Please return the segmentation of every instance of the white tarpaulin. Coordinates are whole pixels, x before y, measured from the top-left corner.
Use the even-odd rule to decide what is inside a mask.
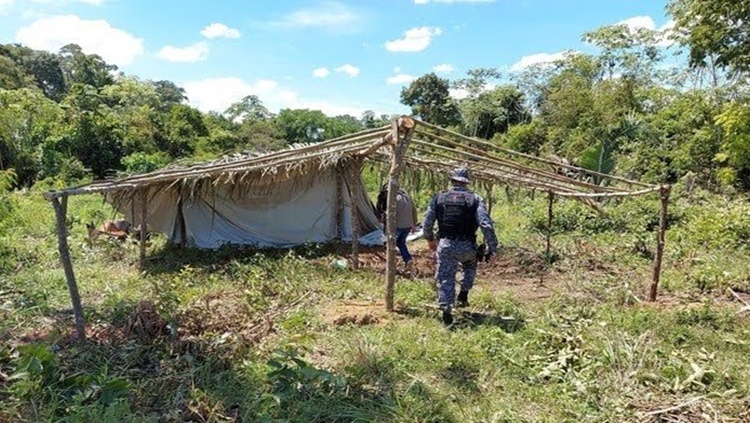
[[[351,240],[351,220],[348,204],[349,200],[348,190],[344,189],[339,197],[335,171],[331,169],[314,176],[314,180],[302,182],[289,180],[258,190],[243,194],[231,184],[219,184],[197,191],[194,195],[183,198],[183,212],[187,245],[208,249],[216,249],[225,244],[250,245],[261,247],[289,247],[306,243],[319,243],[335,239],[340,235],[342,240]],[[172,242],[181,243],[181,237],[178,207],[178,189],[149,192],[147,206],[147,228],[167,234]],[[354,195],[362,225],[362,242],[367,244],[369,239],[379,241],[383,238],[376,232],[381,232],[370,201],[362,190]],[[135,203],[122,204],[118,207],[129,221],[140,224],[140,205],[137,199]],[[341,197],[343,208],[340,215],[338,202]],[[337,216],[341,216],[341,222],[337,222]]]

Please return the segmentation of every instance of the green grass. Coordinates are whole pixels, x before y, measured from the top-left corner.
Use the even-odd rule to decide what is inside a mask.
[[[350,422],[582,422],[700,421],[702,414],[724,421],[750,420],[750,325],[727,291],[748,289],[747,250],[742,246],[743,224],[715,228],[724,245],[706,246],[713,216],[723,211],[721,199],[677,199],[672,214],[660,303],[643,303],[650,278],[653,235],[649,227],[651,209],[637,200],[596,221],[573,203],[555,203],[561,229],[552,238],[556,257],[547,270],[562,282],[547,299],[527,300],[512,289],[492,290],[481,280],[472,294],[472,309],[458,314],[454,330],[445,329],[433,307],[434,293],[428,280],[399,279],[395,290],[400,313],[380,316],[378,324],[332,324],[326,317],[333,307],[350,302],[383,302],[383,275],[369,270],[334,269],[326,248],[311,246],[290,251],[221,250],[212,252],[174,249],[157,237],[150,246],[146,272],[139,273],[137,245],[102,242],[91,246],[84,242],[84,223],[113,215],[97,197],[70,199],[71,251],[87,317],[89,343],[71,342],[72,322],[69,299],[56,248],[52,208],[33,192],[11,194],[12,211],[1,216],[0,247],[5,254],[0,273],[0,421],[129,422],[189,421]],[[544,247],[545,199],[518,195],[511,205],[499,191],[492,211],[503,246],[542,252]],[[726,215],[739,216],[743,206],[733,204]],[[653,416],[646,413],[682,406]]]

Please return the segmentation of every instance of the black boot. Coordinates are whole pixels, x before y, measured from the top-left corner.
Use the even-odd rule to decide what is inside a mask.
[[[443,308],[442,315],[442,319],[443,323],[447,326],[449,326],[453,323],[454,319],[453,320],[452,312],[450,307],[445,307],[447,308]]]
[[[456,306],[460,308],[463,307],[469,307],[468,296],[468,291],[461,290],[458,295],[457,298],[457,304]]]

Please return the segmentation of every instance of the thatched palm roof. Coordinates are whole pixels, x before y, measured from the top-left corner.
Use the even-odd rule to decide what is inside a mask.
[[[311,178],[318,171],[335,166],[344,166],[366,159],[389,161],[393,150],[390,146],[393,142],[393,127],[387,126],[363,131],[315,144],[294,145],[286,149],[262,155],[246,155],[190,166],[168,168],[153,172],[104,181],[47,193],[47,199],[90,193],[105,193],[116,198],[128,197],[143,189],[166,188],[177,185],[194,189],[209,184],[231,184],[250,188],[269,187],[282,180]],[[469,137],[421,121],[413,120],[415,125],[404,160],[410,170],[419,169],[431,172],[446,173],[457,166],[468,165],[475,179],[489,183],[501,183],[519,187],[547,191],[557,195],[581,198],[627,196],[659,191],[659,187],[627,179],[595,172],[556,161],[522,153],[498,146],[489,142]],[[592,183],[597,178],[599,183]]]

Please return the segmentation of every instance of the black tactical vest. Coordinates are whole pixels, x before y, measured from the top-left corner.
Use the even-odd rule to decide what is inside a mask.
[[[438,237],[443,238],[475,242],[478,226],[476,215],[478,203],[474,194],[470,192],[449,190],[438,195],[436,207],[436,211],[438,223]]]

